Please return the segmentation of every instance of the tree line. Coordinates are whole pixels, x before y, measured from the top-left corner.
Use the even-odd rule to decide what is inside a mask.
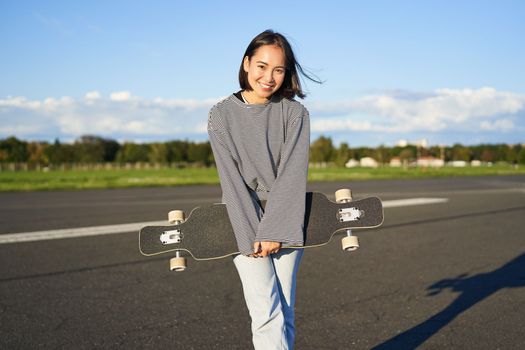
[[[72,143],[62,143],[57,139],[53,143],[36,141],[27,142],[13,137],[0,140],[0,162],[40,164],[44,165],[70,163],[162,163],[199,163],[206,167],[213,163],[213,156],[209,142],[195,142],[176,140],[167,142],[139,143],[128,142],[120,143],[114,140],[85,134]]]
[[[139,143],[128,142],[120,143],[112,139],[89,135],[79,137],[74,143],[62,143],[58,139],[51,143],[39,141],[25,141],[12,136],[5,139],[0,139],[0,163],[18,163],[37,164],[41,166],[69,163],[167,163],[189,164],[201,166],[210,166],[214,163],[212,150],[209,142],[196,142],[185,140],[176,140],[165,142]],[[426,148],[409,145],[405,147],[396,146],[392,147],[383,146],[373,147],[350,147],[348,143],[343,142],[337,148],[330,137],[321,136],[310,144],[310,163],[327,163],[342,167],[350,159],[358,160],[364,157],[372,157],[381,164],[388,164],[393,157],[399,157],[401,161],[411,162],[420,157],[431,157],[442,158],[446,161],[461,160],[465,161],[478,160],[484,162],[504,162],[525,164],[525,145],[519,144],[510,145],[506,144],[484,144],[472,146],[466,146],[458,144],[451,146],[433,146]]]
[[[321,136],[310,144],[310,162],[327,162],[332,163],[337,166],[343,166],[350,159],[359,160],[364,157],[371,157],[381,164],[389,164],[392,158],[397,157],[403,162],[412,162],[421,157],[431,157],[443,159],[445,162],[454,161],[467,161],[478,160],[486,163],[505,162],[514,164],[516,163],[525,164],[525,144],[484,144],[469,146],[463,145],[458,143],[451,146],[440,146],[420,147],[413,145],[388,147],[383,145],[376,147],[361,147],[351,148],[348,143],[342,142],[339,147],[335,147],[330,137]]]

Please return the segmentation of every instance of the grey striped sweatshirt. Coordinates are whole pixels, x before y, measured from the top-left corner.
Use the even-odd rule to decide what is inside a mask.
[[[246,104],[232,94],[212,107],[209,113],[208,124],[208,133],[220,179],[222,194],[222,201],[226,206],[234,231],[240,253],[247,255],[253,253],[253,244],[257,241],[269,241],[282,242],[282,246],[300,246],[304,244],[303,230],[310,135],[309,113],[302,104],[294,100],[274,96],[266,104]],[[264,212],[261,207],[260,200],[267,200]]]

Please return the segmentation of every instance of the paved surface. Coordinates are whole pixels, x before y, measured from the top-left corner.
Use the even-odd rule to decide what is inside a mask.
[[[426,180],[376,181],[344,183],[310,183],[309,188],[330,194],[340,187],[352,187],[355,197],[378,195],[385,200],[426,197],[450,199],[445,203],[385,209],[385,222],[383,228],[359,233],[361,248],[353,253],[341,252],[339,239],[327,246],[305,252],[298,279],[297,308],[297,349],[525,349],[525,176]],[[168,257],[147,258],[139,256],[136,231],[119,234],[0,245],[0,349],[91,349],[95,348],[246,349],[251,347],[249,320],[237,274],[230,259],[199,263],[190,260],[188,272],[175,274],[168,271]],[[172,208],[188,210],[202,203],[219,201],[220,189],[215,186],[194,186],[185,188],[41,192],[40,193],[0,193],[0,234],[159,220]]]

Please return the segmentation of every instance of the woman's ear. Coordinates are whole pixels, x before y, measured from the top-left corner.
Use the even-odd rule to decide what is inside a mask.
[[[249,57],[247,56],[245,56],[243,62],[243,67],[245,72],[247,73],[249,69]]]

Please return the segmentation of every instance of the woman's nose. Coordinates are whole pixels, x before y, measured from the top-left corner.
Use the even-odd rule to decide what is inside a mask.
[[[274,79],[273,75],[273,71],[271,70],[267,70],[267,72],[265,72],[265,81],[269,83],[273,83]]]

